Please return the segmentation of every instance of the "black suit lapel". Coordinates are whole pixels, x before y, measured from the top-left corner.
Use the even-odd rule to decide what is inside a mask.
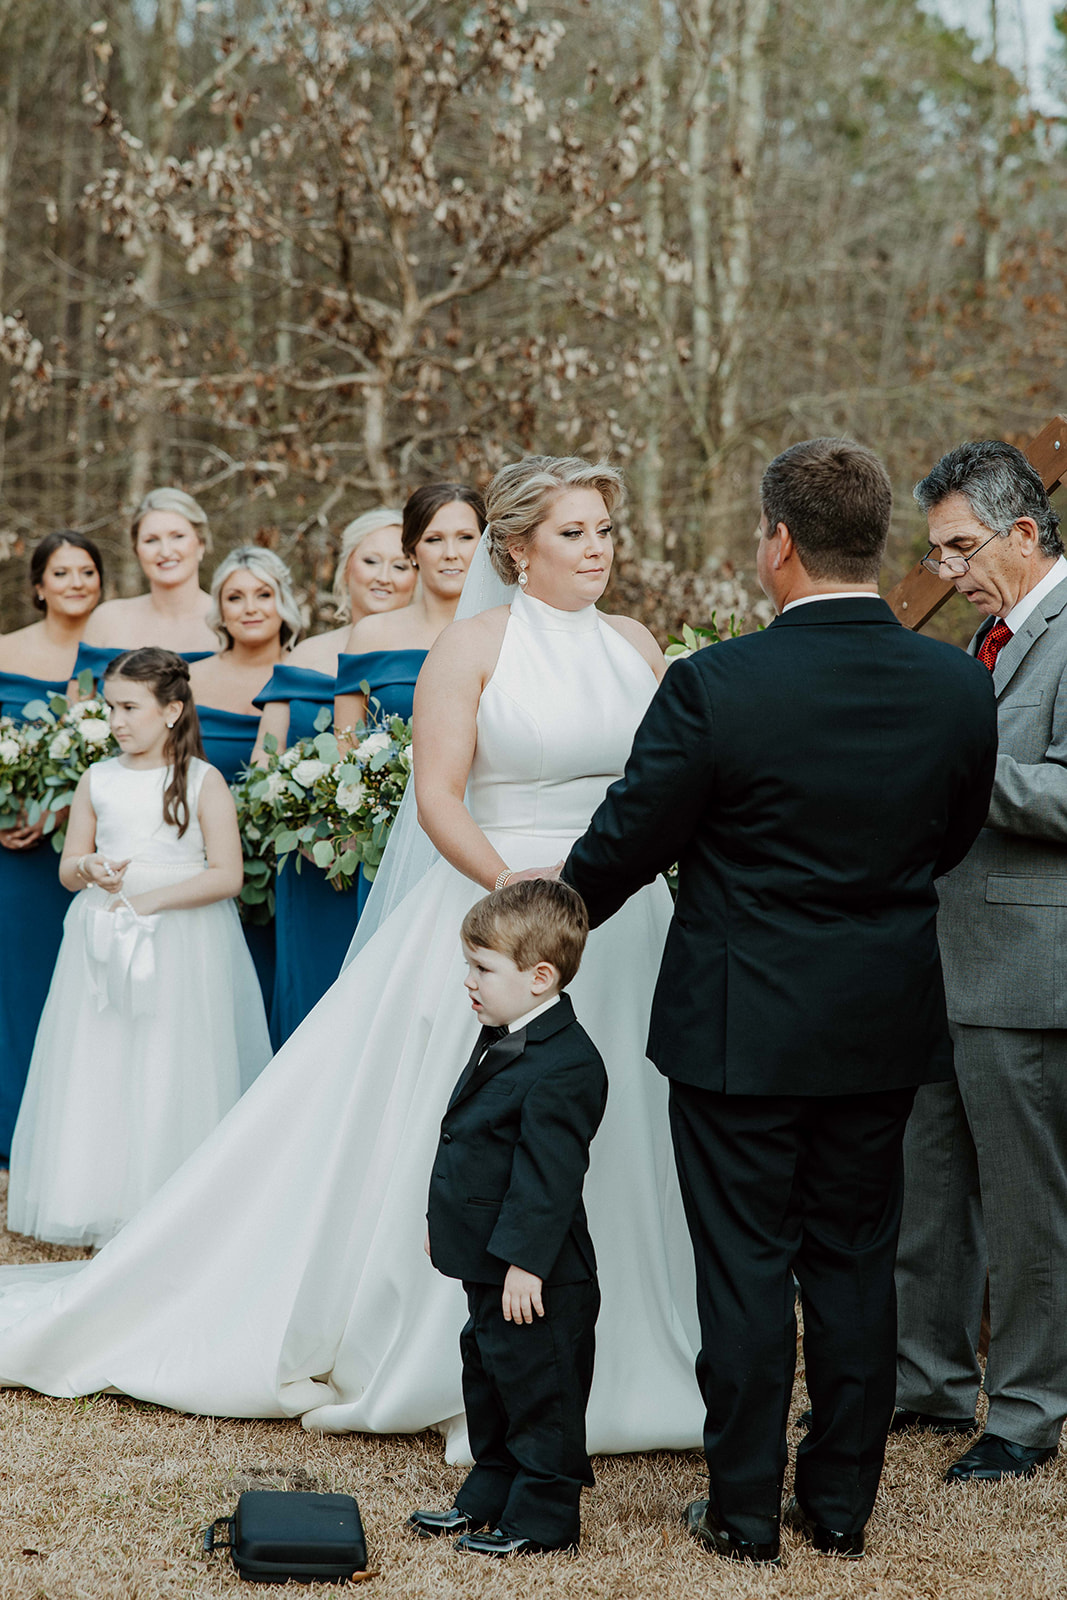
[[[448,1111],[478,1089],[488,1080],[522,1053],[526,1044],[526,1028],[520,1028],[492,1045],[481,1055],[477,1046],[454,1091],[448,1104]]]

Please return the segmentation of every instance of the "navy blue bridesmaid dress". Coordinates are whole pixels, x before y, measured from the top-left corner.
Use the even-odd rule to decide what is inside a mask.
[[[270,1016],[271,1035],[276,1049],[286,1040],[335,980],[352,938],[358,911],[357,894],[338,892],[328,883],[324,873],[304,858],[297,873],[295,860],[291,857],[277,877],[275,888],[276,969]],[[281,663],[253,704],[288,703],[290,714],[288,746],[315,734],[315,718],[325,707],[332,715],[335,680],[330,674]]]
[[[61,939],[63,921],[73,897],[58,881],[59,857],[47,836],[38,846],[22,852],[0,848],[0,926],[4,933],[4,951],[0,966],[0,1159],[6,1164],[40,1016],[47,995]],[[26,702],[66,693],[67,681],[53,682],[0,671],[0,713],[21,720]]]
[[[336,694],[362,694],[362,684],[366,681],[370,690],[369,720],[385,720],[393,716],[411,719],[415,684],[427,654],[424,650],[398,649],[339,656]],[[357,882],[357,920],[366,902],[371,886],[361,869]]]
[[[196,705],[206,760],[220,771],[228,784],[232,783],[240,771],[249,763],[259,726],[259,717],[253,714],[237,713],[205,705]],[[253,924],[242,920],[242,930],[256,969],[268,1018],[271,1012],[276,970],[275,923]]]
[[[91,645],[83,642],[79,646],[72,677],[75,681],[85,669],[91,670],[98,690],[102,682],[104,671],[113,659],[137,646],[115,647]],[[180,653],[183,659],[190,663],[204,659],[211,655],[213,651],[190,651]],[[62,693],[66,690],[65,684]]]

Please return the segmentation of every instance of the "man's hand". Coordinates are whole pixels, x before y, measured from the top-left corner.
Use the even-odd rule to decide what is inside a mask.
[[[540,1317],[545,1316],[541,1297],[542,1279],[514,1265],[510,1265],[503,1285],[502,1306],[505,1320],[532,1324],[535,1312]]]

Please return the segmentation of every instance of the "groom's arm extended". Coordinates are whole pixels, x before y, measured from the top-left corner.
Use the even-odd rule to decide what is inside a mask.
[[[711,790],[714,767],[713,715],[703,672],[689,659],[672,663],[636,734],[624,775],[609,789],[583,837],[573,847],[560,876],[584,898],[593,927],[607,921],[632,894],[674,864],[691,837]]]

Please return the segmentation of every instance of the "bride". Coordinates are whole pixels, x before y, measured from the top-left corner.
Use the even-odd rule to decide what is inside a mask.
[[[489,524],[467,586],[489,599],[491,563],[510,602],[451,625],[431,651],[418,686],[416,792],[419,820],[440,853],[424,870],[417,827],[400,819],[347,968],[234,1109],[160,1192],[92,1261],[0,1270],[0,1383],[67,1397],[110,1389],[187,1412],[233,1416],[302,1416],[305,1427],[327,1431],[405,1432],[440,1426],[452,1460],[467,1460],[457,1337],[467,1314],[460,1285],[435,1273],[422,1249],[428,1180],[443,1109],[476,1034],[463,987],[458,927],[469,906],[504,873],[530,877],[562,859],[625,762],[634,732],[654,693],[664,660],[639,623],[596,611],[612,565],[611,512],[622,494],[617,472],[573,458],[531,457],[498,473],[487,494]],[[643,1059],[651,995],[670,912],[669,892],[659,880],[593,934],[571,992],[577,1014],[606,1061],[610,1087],[607,1114],[594,1144],[584,1198],[598,1255],[602,1301],[587,1438],[592,1453],[698,1446],[704,1414],[692,1370],[698,1342],[691,1253],[670,1149],[665,1082]]]

